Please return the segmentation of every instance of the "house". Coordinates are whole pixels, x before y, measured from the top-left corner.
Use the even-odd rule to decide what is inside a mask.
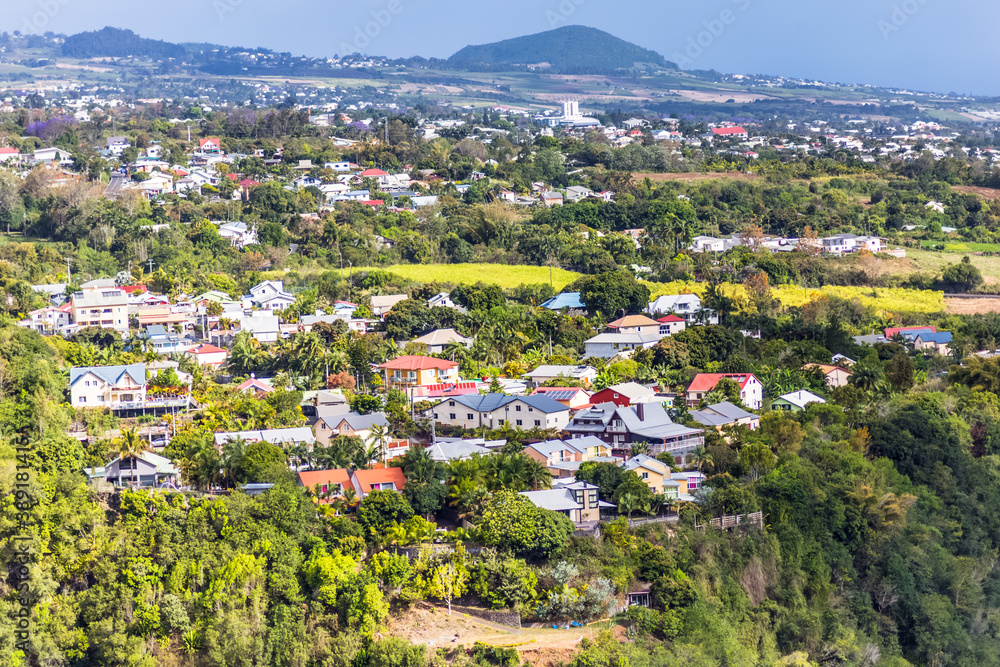
[[[73,162],[72,154],[65,150],[53,147],[34,150],[33,158],[35,162],[47,165],[54,162],[58,162],[62,166],[71,166]]]
[[[634,382],[630,382],[609,387],[592,395],[591,402],[595,405],[606,403],[613,403],[621,407],[642,403],[656,402],[656,391],[650,388]]]
[[[800,412],[806,409],[809,404],[814,403],[827,403],[824,399],[806,390],[802,390],[787,394],[780,397],[773,402],[771,408],[774,411],[781,411]]]
[[[280,325],[278,315],[247,315],[241,314],[237,317],[240,326],[240,330],[248,332],[252,336],[261,343],[272,343],[277,341],[280,336]]]
[[[583,186],[571,186],[566,188],[566,199],[571,202],[578,201],[590,197],[594,195],[593,191]]]
[[[351,483],[360,498],[366,497],[373,490],[383,490],[402,491],[406,484],[406,479],[401,468],[395,467],[366,470],[357,470],[352,472],[350,476]]]
[[[440,400],[455,396],[460,396],[479,393],[480,381],[470,381],[468,382],[457,382],[453,384],[442,384],[419,386],[411,387],[408,391],[414,403],[423,400]]]
[[[937,333],[937,328],[934,326],[911,326],[907,327],[886,328],[884,331],[884,336],[887,341],[891,341],[897,337],[897,335],[901,336],[905,339],[909,335],[914,338],[917,334],[926,333]]]
[[[135,486],[140,487],[155,487],[165,484],[174,484],[179,480],[180,471],[169,459],[150,452],[143,452],[133,457],[117,458],[104,467],[104,480],[118,488]]]
[[[455,303],[450,297],[449,293],[445,292],[442,292],[428,299],[428,307],[433,308],[440,307],[452,309],[462,313],[467,312],[465,308]]]
[[[193,336],[187,336],[169,331],[162,325],[147,326],[139,336],[143,340],[159,354],[165,355],[185,353],[199,344]]]
[[[611,448],[599,438],[591,436],[567,440],[557,440],[528,444],[524,450],[524,454],[544,465],[555,478],[560,479],[574,477],[583,463],[588,461],[599,462],[611,462],[617,464],[621,459],[612,456]]]
[[[258,398],[262,398],[275,391],[274,387],[269,384],[262,381],[251,375],[251,377],[237,385],[237,390],[244,393],[252,393]]]
[[[107,408],[112,410],[137,405],[141,406],[146,400],[147,373],[145,363],[123,366],[81,367],[71,369],[69,382],[72,408]]]
[[[607,324],[607,328],[618,333],[651,334],[660,334],[660,323],[642,315],[630,315],[611,322]]]
[[[292,446],[303,445],[311,449],[315,443],[315,439],[311,429],[304,427],[250,431],[214,433],[214,441],[217,448],[221,450],[228,441],[235,440],[242,440],[248,444],[259,442],[268,442],[284,449]]]
[[[231,246],[235,248],[242,249],[249,245],[254,245],[259,243],[256,226],[249,226],[244,222],[237,221],[235,222],[226,222],[220,225],[219,229],[219,233],[222,238],[229,241]]]
[[[458,373],[459,363],[423,356],[405,355],[379,365],[385,372],[386,384],[393,388],[406,390],[412,387],[445,384],[456,384],[459,379]]]
[[[915,336],[913,340],[914,349],[924,351],[932,351],[943,356],[948,356],[951,352],[950,345],[953,340],[953,336],[951,332],[943,331],[945,332],[920,333]]]
[[[807,364],[802,369],[811,372],[819,372],[824,378],[827,385],[832,388],[845,386],[849,383],[852,373],[848,370],[839,366],[820,364]]]
[[[18,325],[46,335],[53,334],[59,331],[71,323],[71,316],[68,308],[49,306],[47,307],[29,312],[27,318],[19,322]]]
[[[339,436],[355,436],[361,438],[367,446],[373,444],[372,430],[377,426],[381,426],[388,431],[389,423],[384,413],[380,412],[364,415],[353,412],[348,413],[321,416],[314,426],[313,430],[317,441],[325,447],[329,446],[331,441]]]
[[[533,395],[545,395],[573,410],[578,410],[591,404],[591,398],[589,393],[585,389],[577,387],[540,387],[534,390]]]
[[[693,238],[690,248],[693,252],[706,253],[704,252],[722,253],[734,246],[733,240],[729,239],[718,238],[709,236],[700,235]]]
[[[71,311],[74,323],[80,328],[93,327],[112,329],[125,336],[129,333],[128,310],[128,296],[126,292],[117,288],[109,288],[100,290],[77,292],[71,296]]]
[[[406,294],[400,294],[398,295],[376,296],[371,297],[371,310],[373,315],[377,318],[381,319],[397,304],[409,298]]]
[[[669,295],[661,296],[649,304],[648,310],[654,317],[673,314],[682,317],[689,325],[700,324],[719,324],[717,312],[702,307],[701,299],[695,294],[682,294],[680,295]]]
[[[221,348],[208,344],[203,344],[191,350],[187,353],[198,365],[203,367],[218,368],[225,364],[228,357],[228,352]]]
[[[222,147],[220,139],[216,137],[208,137],[200,140],[199,145],[199,152],[205,154],[217,154],[222,152]]]
[[[629,355],[636,350],[652,348],[665,337],[659,334],[659,324],[657,324],[657,332],[645,334],[631,333],[603,333],[585,341],[585,357],[593,357],[605,359],[611,359],[620,355]]]
[[[441,440],[429,446],[425,450],[432,460],[443,463],[460,460],[467,460],[475,456],[486,456],[492,454],[491,450],[484,446],[468,440]]]
[[[333,498],[342,497],[344,489],[353,488],[348,469],[332,469],[319,471],[304,471],[297,473],[298,485],[310,490],[318,490],[320,494],[330,496],[326,498],[319,497],[319,503],[329,503]]]
[[[553,311],[568,311],[569,314],[585,314],[586,310],[586,305],[581,301],[580,292],[569,292],[559,294],[542,303],[539,307]]]
[[[721,432],[722,428],[729,426],[745,426],[751,430],[756,430],[760,424],[760,417],[734,405],[728,401],[708,406],[701,410],[694,410],[690,412],[691,419],[709,428],[713,428]]]
[[[557,512],[566,516],[575,524],[598,522],[600,518],[600,509],[602,505],[598,496],[598,487],[583,481],[552,489],[520,492],[538,508]]]
[[[699,405],[704,396],[714,390],[719,381],[725,378],[735,381],[740,389],[740,401],[750,409],[761,409],[763,402],[763,384],[752,374],[726,374],[722,373],[710,374],[703,373],[695,376],[687,390],[686,397],[688,407],[695,408]]]
[[[664,494],[666,486],[665,482],[671,479],[672,469],[662,462],[645,454],[640,454],[625,461],[622,466],[625,470],[635,472],[639,477],[650,489],[653,494]]]
[[[685,330],[687,326],[687,321],[680,316],[672,314],[657,320],[660,325],[660,333],[665,336],[672,336]]]
[[[579,381],[588,387],[597,377],[598,373],[596,369],[587,365],[576,366],[562,365],[541,365],[523,376],[528,380],[529,385],[537,387],[550,381],[562,379],[571,379]]]
[[[695,470],[676,473],[671,473],[669,481],[676,485],[677,495],[673,498],[689,502],[695,501],[693,493],[703,486],[706,476],[698,471]]]
[[[121,136],[107,138],[107,150],[117,157],[120,157],[124,150],[130,147],[131,145],[127,137]]]
[[[550,207],[563,204],[564,202],[563,194],[556,192],[543,192],[540,197],[541,201],[545,206]]]
[[[703,431],[673,423],[660,403],[640,403],[630,406],[618,406],[613,403],[604,403],[579,411],[564,431],[571,439],[594,436],[611,446],[613,456],[624,458],[630,455],[633,444],[645,445],[653,455],[668,453],[681,462],[696,449],[704,444]]]
[[[712,129],[712,137],[719,139],[738,139],[747,140],[749,137],[747,130],[740,126],[736,126],[732,127],[724,127]]]
[[[450,329],[440,329],[415,339],[412,342],[426,347],[428,354],[440,354],[444,352],[447,347],[453,343],[458,343],[467,349],[471,348],[474,341],[472,338],[468,338],[449,328]]]
[[[19,161],[21,156],[19,149],[10,147],[2,147],[0,150],[0,163],[5,163],[13,161]]]
[[[512,426],[528,430],[533,428],[562,430],[569,422],[569,408],[545,395],[536,395],[516,397],[500,394],[470,395],[448,398],[433,406],[429,412],[437,424],[460,427],[469,430],[484,427],[496,429],[508,423]]]

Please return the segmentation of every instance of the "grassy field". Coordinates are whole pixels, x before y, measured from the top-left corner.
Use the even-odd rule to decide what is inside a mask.
[[[980,270],[987,283],[993,284],[1000,281],[1000,257],[994,256],[976,256],[972,254],[975,250],[962,251],[962,250],[939,252],[921,250],[907,249],[907,262],[917,271],[939,274],[950,264],[960,263],[964,256],[969,256],[970,262]],[[987,244],[967,244],[973,246]],[[1000,246],[995,248],[1000,251]]]
[[[523,284],[548,284],[550,280],[550,270],[546,267],[516,265],[476,264],[460,264],[450,265],[439,264],[435,265],[397,265],[381,268],[411,281],[428,283],[433,282],[472,284],[478,282],[495,284],[505,289],[518,287]],[[580,274],[560,269],[552,269],[552,281],[554,288],[558,291],[581,276]],[[375,270],[370,268],[354,270],[358,271]]]
[[[987,252],[1000,252],[1000,244],[977,243],[961,242],[946,242],[944,244],[946,253],[964,253]],[[928,249],[935,245],[940,245],[940,243],[932,241],[924,241],[922,244],[923,248]]]
[[[779,286],[774,289],[775,296],[785,307],[799,307],[821,295],[834,296],[850,300],[856,298],[866,307],[871,307],[884,314],[898,314],[909,313],[932,314],[944,312],[946,308],[942,292],[899,289],[876,289],[864,287],[851,287],[831,286],[815,289],[792,286]],[[703,295],[707,288],[706,284],[677,282],[668,284],[658,283],[649,283],[652,297],[685,293]],[[734,296],[742,296],[743,288],[739,284],[730,287]]]

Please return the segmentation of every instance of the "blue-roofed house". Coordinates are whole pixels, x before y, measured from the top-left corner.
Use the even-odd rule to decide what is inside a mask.
[[[950,345],[953,340],[953,336],[951,332],[943,331],[941,332],[922,332],[916,335],[913,339],[914,349],[925,351],[932,351],[944,356],[950,355]]]
[[[553,311],[561,311],[566,309],[572,313],[577,313],[582,314],[586,311],[586,307],[582,300],[579,292],[568,292],[559,294],[541,304],[541,307]]]
[[[480,394],[451,397],[433,406],[430,410],[431,416],[438,424],[456,426],[469,430],[477,429],[484,426],[490,429],[499,428],[507,423],[514,427],[519,427],[528,430],[535,428],[560,430],[568,425],[570,412],[568,407],[544,395],[518,396],[509,396],[502,394]]]
[[[80,367],[70,369],[71,404],[73,408],[107,408],[113,410],[128,404],[144,403],[146,399],[146,365],[141,363],[124,366]]]

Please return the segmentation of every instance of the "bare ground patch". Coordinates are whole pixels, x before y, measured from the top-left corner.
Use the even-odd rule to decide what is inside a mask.
[[[720,180],[724,179],[728,180],[747,181],[747,182],[761,180],[760,174],[751,174],[736,172],[710,172],[706,173],[688,172],[683,173],[635,173],[633,176],[635,180],[640,181],[648,177],[651,181],[691,181]]]
[[[1000,189],[970,186],[953,186],[953,190],[968,194],[977,194],[989,200],[993,200],[1000,199]]]
[[[1000,299],[992,299],[988,298],[976,299],[953,299],[945,298],[946,311],[948,314],[965,315],[972,315],[988,313],[1000,313]]]

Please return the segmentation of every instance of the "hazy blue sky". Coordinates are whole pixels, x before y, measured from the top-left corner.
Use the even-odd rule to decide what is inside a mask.
[[[0,29],[71,34],[108,25],[132,29],[144,36],[172,41],[208,41],[230,45],[259,46],[311,56],[331,55],[363,42],[359,30],[375,35],[362,51],[393,57],[417,55],[447,57],[468,43],[478,44],[533,33],[568,24],[590,25],[661,53],[669,59],[692,56],[687,66],[736,73],[767,73],[844,82],[857,82],[976,94],[1000,94],[1000,74],[996,70],[1000,46],[993,30],[1000,20],[1000,3],[992,0],[713,0],[698,2],[575,0],[290,0],[179,0],[151,5],[124,0],[5,0]],[[700,38],[703,47],[691,47]]]

